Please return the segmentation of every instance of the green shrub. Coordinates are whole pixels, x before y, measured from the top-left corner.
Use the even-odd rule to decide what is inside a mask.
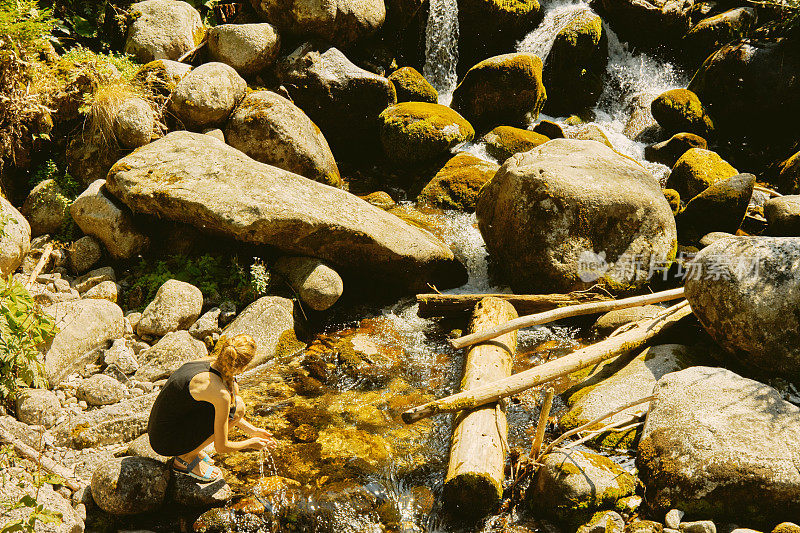
[[[18,54],[24,56],[41,51],[44,47],[58,21],[53,17],[50,9],[39,7],[37,0],[0,0],[0,49],[9,47]]]
[[[23,508],[31,510],[26,517],[7,522],[0,528],[0,533],[7,533],[18,532],[33,533],[42,528],[37,528],[37,524],[60,524],[64,521],[62,515],[46,508],[38,500],[40,490],[44,483],[59,484],[64,481],[59,477],[42,471],[40,463],[39,469],[33,473],[33,485],[36,489],[33,495],[25,494],[16,501],[12,500],[6,500],[0,501],[0,515],[5,516],[15,510]],[[16,481],[11,477],[6,475],[8,468],[14,464],[15,453],[11,445],[0,447],[0,481],[5,487]],[[17,480],[18,486],[25,488],[25,483]]]

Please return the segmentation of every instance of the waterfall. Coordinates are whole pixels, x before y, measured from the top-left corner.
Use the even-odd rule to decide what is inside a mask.
[[[535,54],[544,62],[549,54],[556,35],[574,19],[585,12],[590,11],[590,7],[585,3],[567,2],[549,6],[541,23],[518,43],[517,51]]]
[[[453,0],[430,0],[429,12],[426,29],[426,57],[423,72],[424,77],[434,86],[439,93],[439,103],[449,105],[457,79],[456,69],[458,58],[458,44],[459,34],[457,1]]]

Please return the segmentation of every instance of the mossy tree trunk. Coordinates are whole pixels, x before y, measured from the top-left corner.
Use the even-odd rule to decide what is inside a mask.
[[[477,520],[496,510],[501,502],[507,439],[507,423],[503,403],[493,402],[475,409],[458,413],[454,421],[455,425],[451,443],[449,465],[443,492],[444,506],[451,516],[467,521]],[[473,346],[466,356],[464,373],[461,384],[461,391],[473,389],[510,376],[517,342],[516,331],[512,331],[489,342]],[[514,307],[507,301],[493,297],[486,297],[475,308],[470,327],[470,332],[481,332],[518,317]]]

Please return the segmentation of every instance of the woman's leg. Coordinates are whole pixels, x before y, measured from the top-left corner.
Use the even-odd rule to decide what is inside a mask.
[[[195,449],[185,454],[179,455],[177,457],[189,464],[208,446],[212,443],[214,439],[213,433],[210,437]],[[212,476],[218,475],[217,472],[221,472],[217,468],[206,464],[200,461],[193,471],[194,473],[200,475],[205,475],[208,468],[212,468]]]

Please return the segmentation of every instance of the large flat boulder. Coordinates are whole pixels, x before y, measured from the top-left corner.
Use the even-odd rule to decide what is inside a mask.
[[[115,404],[87,411],[69,420],[54,428],[55,440],[57,445],[81,449],[120,443],[130,442],[146,432],[150,411],[158,393],[154,392],[149,394],[127,399]]]
[[[672,508],[682,509],[690,517],[719,519],[739,523],[765,521],[770,525],[800,516],[800,475],[797,443],[800,439],[800,408],[783,400],[781,394],[773,388],[721,368],[693,367],[661,377],[655,388],[656,398],[651,405],[638,449],[637,464],[641,478],[646,486],[646,499],[658,517]]]
[[[88,299],[55,303],[44,308],[44,312],[55,319],[58,332],[45,349],[45,370],[48,381],[54,386],[70,373],[80,370],[87,363],[99,357],[98,349],[123,336],[125,331],[124,319],[122,309],[117,305],[104,299]]]
[[[443,288],[463,282],[463,269],[446,245],[425,231],[414,227],[349,193],[257,161],[207,135],[185,132],[173,132],[120,160],[110,171],[107,186],[113,194],[137,212],[192,225],[202,230],[255,244],[268,244],[290,253],[321,258],[339,271],[379,277],[411,290],[423,289],[428,282]]]
[[[640,287],[648,281],[651,264],[664,268],[674,258],[677,241],[674,217],[655,177],[633,160],[596,141],[568,139],[554,139],[527,152],[516,154],[504,163],[491,180],[481,189],[476,210],[479,227],[490,253],[515,291],[558,292],[585,289],[597,282],[614,291],[623,292]]]
[[[778,375],[790,378],[800,377],[800,261],[800,237],[736,237],[732,236],[717,241],[701,250],[694,259],[685,284],[686,296],[697,318],[712,337],[731,354],[731,358],[752,372],[772,377]]]

